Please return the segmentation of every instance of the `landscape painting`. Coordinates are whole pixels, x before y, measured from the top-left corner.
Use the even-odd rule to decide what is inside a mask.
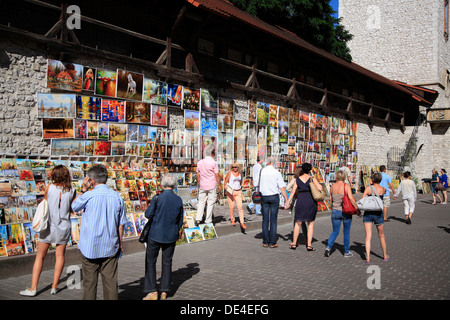
[[[137,123],[150,123],[151,117],[151,106],[149,103],[139,102],[133,102],[127,101],[126,104],[126,122]]]
[[[167,104],[167,100],[168,86],[165,82],[158,81],[146,78],[144,78],[144,86],[143,101],[145,102],[158,104],[165,105]]]
[[[73,119],[43,119],[43,139],[55,139],[74,138]]]
[[[100,69],[97,70],[96,81],[95,94],[105,96],[111,97],[115,97],[116,93],[117,72],[113,71],[106,70]]]
[[[73,94],[56,94],[38,93],[37,96],[38,114],[38,118],[75,118],[76,110],[76,96]]]
[[[51,154],[54,155],[85,155],[85,146],[84,141],[80,140],[60,140],[52,139],[51,144]]]
[[[82,91],[83,71],[83,66],[78,64],[63,62],[56,60],[48,59],[47,80],[47,88],[66,90],[80,92]]]

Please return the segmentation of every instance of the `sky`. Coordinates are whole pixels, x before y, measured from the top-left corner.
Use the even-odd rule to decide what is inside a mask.
[[[336,11],[335,17],[338,18],[338,10],[339,0],[331,0],[330,3],[330,4],[333,8],[335,12]]]

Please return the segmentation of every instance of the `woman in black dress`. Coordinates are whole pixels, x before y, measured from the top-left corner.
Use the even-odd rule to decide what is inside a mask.
[[[314,222],[317,212],[317,202],[313,199],[310,188],[310,183],[314,183],[318,190],[322,192],[322,187],[316,178],[310,176],[310,172],[312,168],[311,164],[305,162],[302,166],[303,174],[297,178],[288,200],[284,209],[288,209],[298,187],[298,195],[295,207],[295,222],[293,236],[293,242],[289,244],[291,249],[295,249],[298,245],[297,242],[302,223],[306,222],[308,226],[307,239],[307,251],[316,251],[312,246],[312,241],[314,229]]]

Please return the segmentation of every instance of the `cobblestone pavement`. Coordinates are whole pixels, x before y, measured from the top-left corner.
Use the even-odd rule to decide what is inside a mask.
[[[430,195],[420,195],[416,205],[416,210],[411,225],[405,224],[402,201],[394,201],[389,211],[390,222],[384,223],[390,261],[384,262],[375,227],[372,242],[371,266],[365,264],[364,244],[365,236],[362,219],[354,216],[351,231],[351,251],[355,256],[344,259],[342,230],[337,239],[331,256],[327,258],[323,253],[331,230],[330,213],[319,213],[316,220],[313,245],[318,251],[306,252],[303,237],[297,250],[290,250],[288,245],[292,238],[292,228],[287,219],[278,228],[279,248],[263,248],[260,227],[242,234],[237,227],[235,232],[220,237],[220,226],[229,223],[225,219],[216,225],[219,239],[177,246],[173,261],[173,291],[167,299],[173,301],[190,300],[373,300],[448,300],[450,296],[450,278],[448,274],[450,233],[450,205],[431,205]],[[68,268],[76,268],[82,265],[66,266],[60,284],[60,292],[56,295],[49,295],[53,271],[44,271],[41,276],[37,297],[31,298],[21,297],[18,292],[30,285],[31,274],[15,277],[0,280],[0,300],[81,300],[82,290],[68,288],[74,275]],[[123,255],[119,263],[119,300],[140,300],[143,296],[142,291],[145,252]],[[102,298],[101,285],[97,297]],[[158,278],[160,274],[160,261],[158,261]],[[256,219],[254,214],[249,219]],[[282,215],[286,216],[287,212],[283,211]]]

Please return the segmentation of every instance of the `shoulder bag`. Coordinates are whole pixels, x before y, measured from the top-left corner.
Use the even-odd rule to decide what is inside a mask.
[[[355,208],[351,202],[346,192],[346,185],[344,185],[344,196],[342,202],[342,213],[344,214],[351,215],[355,214],[357,210]]]
[[[383,209],[383,201],[376,191],[374,187],[370,185],[371,194],[372,192],[371,196],[367,196],[361,199],[357,202],[357,205],[360,210],[367,211],[382,211]]]
[[[325,198],[325,194],[323,191],[319,191],[317,187],[316,187],[312,178],[310,178],[310,182],[309,184],[311,192],[313,199],[317,202],[323,201]]]
[[[36,209],[32,224],[32,230],[37,233],[39,233],[47,229],[48,220],[49,212],[48,206],[48,202],[45,198],[39,204]]]
[[[255,204],[261,204],[261,199],[262,195],[260,191],[261,173],[263,169],[262,167],[259,174],[258,186],[255,192],[252,193],[252,202]]]
[[[148,238],[148,236],[152,222],[153,218],[150,218],[145,225],[138,240],[141,243],[146,243]],[[156,212],[158,197],[158,195],[156,195],[155,204],[155,210]]]

